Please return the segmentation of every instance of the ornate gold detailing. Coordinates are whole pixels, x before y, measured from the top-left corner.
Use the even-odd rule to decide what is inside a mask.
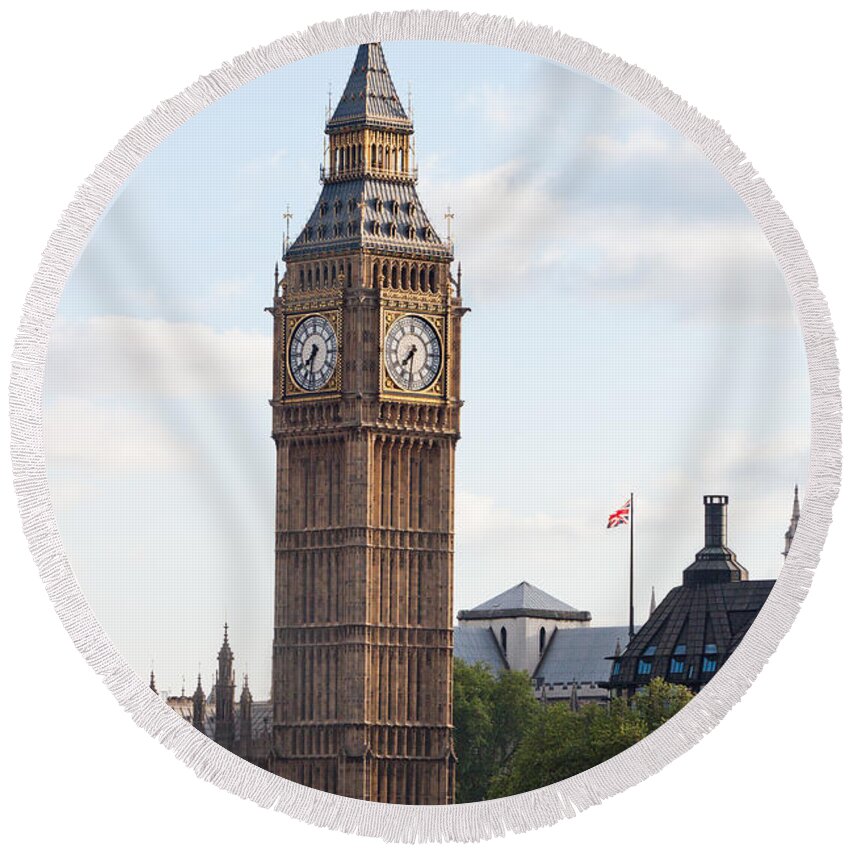
[[[379,355],[381,366],[381,396],[396,399],[408,399],[417,403],[426,403],[435,404],[442,403],[446,398],[446,364],[448,336],[448,324],[444,315],[422,311],[416,312],[409,309],[409,303],[401,302],[406,309],[401,310],[382,308],[381,324],[382,330],[379,347]],[[433,383],[420,391],[404,390],[399,388],[388,373],[385,358],[385,353],[387,334],[396,320],[407,315],[418,316],[433,326],[439,340],[441,351],[439,371]]]
[[[322,398],[341,393],[342,357],[342,311],[338,307],[334,309],[314,310],[290,314],[285,317],[283,345],[279,349],[283,367],[281,371],[282,381],[281,393],[284,402],[299,401],[316,398]],[[320,316],[329,322],[336,336],[337,348],[336,361],[333,373],[327,383],[318,390],[303,389],[294,378],[291,371],[289,355],[293,334],[302,321],[312,316]]]

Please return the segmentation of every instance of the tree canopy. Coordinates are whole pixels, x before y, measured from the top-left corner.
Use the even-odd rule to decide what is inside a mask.
[[[656,729],[689,701],[692,695],[686,687],[655,678],[631,700],[616,698],[606,705],[589,704],[573,712],[566,701],[540,703],[535,699],[530,678],[525,672],[504,671],[494,677],[485,666],[478,664],[471,666],[456,659],[454,701],[455,749],[458,757],[456,803],[471,802],[525,792],[562,780],[588,769],[620,753]]]

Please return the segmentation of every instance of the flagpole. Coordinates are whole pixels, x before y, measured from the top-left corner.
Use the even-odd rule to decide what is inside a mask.
[[[634,495],[632,491],[630,494],[630,555],[629,580],[629,639],[630,641],[635,637],[634,620]]]

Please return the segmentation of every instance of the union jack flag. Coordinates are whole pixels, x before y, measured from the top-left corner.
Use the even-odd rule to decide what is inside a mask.
[[[609,516],[607,526],[608,529],[629,523],[631,512],[631,497],[624,505]]]

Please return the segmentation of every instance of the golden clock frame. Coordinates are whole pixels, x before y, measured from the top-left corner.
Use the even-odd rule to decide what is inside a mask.
[[[282,396],[284,403],[309,399],[319,399],[339,394],[341,390],[342,360],[342,311],[338,308],[331,309],[306,309],[302,312],[286,314],[284,324],[284,339],[282,381]],[[337,358],[333,373],[327,384],[317,390],[306,390],[299,385],[292,375],[290,365],[290,347],[295,329],[306,319],[313,316],[324,317],[331,325],[337,340]]]
[[[407,304],[400,308],[381,307],[381,331],[379,343],[379,355],[381,366],[381,387],[380,394],[382,398],[420,403],[439,404],[447,399],[447,361],[449,353],[449,324],[447,314],[431,312],[435,305],[428,305],[430,309],[420,309],[418,304]],[[391,326],[397,319],[407,315],[420,317],[431,324],[437,334],[441,348],[440,368],[434,381],[429,387],[418,391],[400,389],[390,376],[386,366],[385,353],[386,336]]]

